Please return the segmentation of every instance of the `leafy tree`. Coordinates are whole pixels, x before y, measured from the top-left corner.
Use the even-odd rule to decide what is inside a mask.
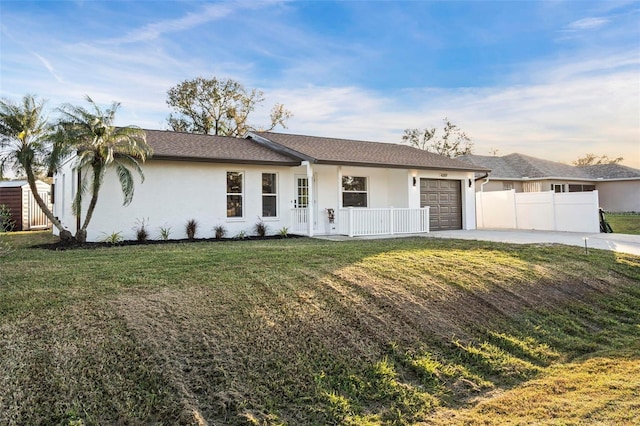
[[[256,89],[246,90],[242,84],[231,79],[221,80],[216,78],[208,79],[199,77],[192,80],[186,80],[171,88],[168,92],[167,104],[175,110],[168,118],[168,123],[174,131],[208,134],[226,136],[241,137],[248,131],[256,129],[247,122],[250,112],[255,110],[256,106],[264,101],[264,93]],[[271,122],[269,127],[263,130],[271,130],[279,125],[286,129],[286,122],[293,114],[282,105],[277,103],[271,110],[270,118]]]
[[[25,95],[20,104],[15,104],[8,100],[0,100],[0,169],[10,167],[17,173],[25,176],[37,204],[54,226],[58,229],[61,240],[66,241],[72,238],[71,234],[53,214],[38,192],[36,185],[37,175],[47,171],[52,172],[67,153],[66,147],[57,136],[59,135],[49,123],[43,113],[44,101],[39,101],[32,95]]]
[[[403,142],[409,144],[414,147],[425,150],[452,158],[462,155],[467,155],[472,153],[473,143],[467,134],[445,117],[443,121],[444,125],[442,132],[442,136],[438,137],[438,130],[435,128],[415,129],[405,129],[402,138]]]
[[[115,102],[107,109],[103,111],[88,95],[86,99],[90,105],[90,109],[67,104],[60,108],[63,118],[59,122],[65,138],[77,151],[78,159],[74,169],[80,171],[81,178],[72,206],[75,215],[80,216],[84,196],[90,189],[91,198],[81,227],[76,234],[76,240],[82,242],[86,240],[86,231],[95,209],[104,176],[110,167],[115,167],[124,197],[123,205],[128,205],[132,200],[134,193],[134,181],[131,169],[137,171],[143,182],[144,176],[140,164],[153,152],[146,141],[146,133],[141,129],[133,126],[117,127],[113,125],[115,115],[121,104]]]
[[[591,153],[587,153],[584,157],[579,158],[571,163],[579,167],[592,165],[613,164],[617,164],[621,162],[624,158],[622,157],[610,158],[606,155],[597,156],[597,155]]]

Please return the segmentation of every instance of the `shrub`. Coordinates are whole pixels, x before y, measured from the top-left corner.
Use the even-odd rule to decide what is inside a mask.
[[[134,229],[136,233],[136,237],[137,241],[142,242],[146,241],[149,237],[149,233],[147,229],[148,218],[146,219],[137,219],[135,224]]]
[[[243,230],[242,230],[233,238],[238,239],[243,239],[247,238],[247,235],[245,231]]]
[[[122,233],[120,232],[113,232],[110,234],[102,233],[106,236],[101,240],[99,241],[111,244],[116,244],[122,241],[123,241]]]
[[[11,214],[11,209],[7,206],[1,203],[0,208],[0,232],[10,232],[14,230],[15,226],[15,222]]]
[[[0,242],[0,257],[6,256],[13,252],[14,250],[10,244],[5,242]]]
[[[259,221],[255,224],[254,228],[256,233],[259,237],[263,237],[266,235],[268,228],[266,224],[261,220],[263,219],[259,219]]]
[[[167,241],[168,240],[171,233],[171,227],[165,226],[166,227],[161,227],[159,228],[160,232],[160,238],[165,241]]]
[[[286,227],[284,227],[279,230],[279,235],[284,238],[287,238],[288,236],[288,228]]]
[[[195,219],[190,219],[186,224],[186,232],[187,238],[192,241],[195,237],[197,231],[198,223]]]
[[[215,233],[215,238],[217,239],[221,239],[226,235],[227,231],[225,227],[221,225],[218,225],[213,228]]]

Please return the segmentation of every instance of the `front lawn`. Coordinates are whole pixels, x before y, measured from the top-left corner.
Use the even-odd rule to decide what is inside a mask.
[[[557,424],[579,423],[630,424],[640,416],[637,400],[640,344],[640,257],[564,246],[506,244],[418,238],[336,242],[300,238],[291,240],[182,243],[59,251],[24,248],[53,239],[45,233],[0,234],[0,264],[0,424],[134,424],[317,425],[484,424],[518,423]]]
[[[606,213],[606,219],[612,228],[614,233],[629,234],[640,235],[640,214],[634,214]]]

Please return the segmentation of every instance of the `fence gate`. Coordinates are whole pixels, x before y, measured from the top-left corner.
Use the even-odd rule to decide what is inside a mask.
[[[44,213],[40,208],[37,203],[31,191],[29,191],[28,196],[28,200],[27,213],[26,217],[28,218],[27,229],[33,230],[38,229],[46,229],[50,227],[50,224],[48,219]],[[50,192],[43,192],[39,194],[47,206],[51,206],[50,199]]]

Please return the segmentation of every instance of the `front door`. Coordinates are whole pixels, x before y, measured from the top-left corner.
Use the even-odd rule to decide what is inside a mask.
[[[293,201],[294,208],[295,226],[297,229],[302,225],[306,231],[306,225],[308,221],[308,207],[314,208],[313,229],[317,229],[317,206],[314,197],[310,197],[309,186],[309,180],[307,176],[303,175],[295,176],[296,197]],[[316,194],[317,188],[315,176],[313,180],[313,186],[314,194]]]

